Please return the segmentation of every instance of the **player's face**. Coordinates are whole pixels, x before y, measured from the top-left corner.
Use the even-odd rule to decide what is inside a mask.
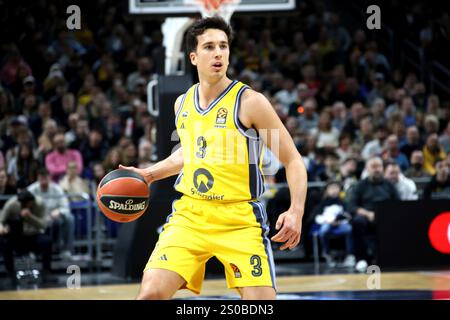
[[[199,76],[221,78],[226,75],[226,73],[229,63],[229,50],[228,37],[222,30],[216,29],[207,29],[205,32],[197,37],[198,42],[196,51],[190,53],[191,63],[197,67]]]

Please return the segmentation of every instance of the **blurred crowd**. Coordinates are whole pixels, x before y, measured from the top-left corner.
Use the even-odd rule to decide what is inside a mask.
[[[335,229],[344,235],[353,234],[347,245],[349,256],[356,255],[356,260],[366,260],[367,251],[360,240],[369,230],[373,221],[373,198],[419,199],[450,195],[450,103],[432,92],[417,74],[394,65],[365,28],[350,30],[342,22],[339,14],[328,11],[322,2],[302,1],[298,12],[282,18],[274,16],[257,17],[237,15],[231,20],[236,32],[232,48],[229,76],[245,82],[268,98],[291,135],[307,166],[309,180],[335,186],[311,193],[307,204],[309,228],[316,224],[321,236]],[[25,6],[0,6],[0,195],[11,194],[26,188],[34,195],[91,192],[100,179],[119,164],[146,167],[156,160],[155,121],[147,110],[146,85],[163,63],[161,19],[144,20],[127,15],[127,2],[98,1],[81,5],[82,30],[68,31],[66,25],[66,3],[41,0]],[[73,223],[65,204],[56,204],[47,211],[48,221],[29,229],[29,236],[41,235],[48,224],[57,224],[62,234],[59,241],[63,255],[69,256],[71,252]],[[415,17],[421,32],[418,40],[431,52],[440,45],[441,30],[434,24],[421,24],[420,14]],[[329,227],[323,227],[324,219],[320,218],[327,206],[322,203],[319,211],[315,206],[320,200],[346,209],[334,211],[334,217],[340,216],[342,223],[332,219]],[[282,208],[284,196],[281,189],[269,202],[269,207]],[[281,166],[276,174],[267,178],[267,183],[286,182]],[[26,194],[13,200],[25,207],[32,196]],[[448,15],[434,19],[446,28],[448,42]],[[0,233],[5,234],[7,230],[0,220]],[[348,219],[344,212],[359,219]],[[45,247],[45,241],[39,239],[40,245]]]

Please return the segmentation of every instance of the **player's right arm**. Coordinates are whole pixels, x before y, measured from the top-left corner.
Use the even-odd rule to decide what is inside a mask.
[[[120,169],[126,169],[131,170],[139,174],[144,177],[148,184],[152,183],[154,181],[161,180],[168,177],[178,174],[182,170],[184,163],[182,148],[180,147],[168,157],[166,159],[162,160],[151,166],[143,169],[134,167],[128,167],[120,165],[119,166]],[[182,95],[176,99],[174,107],[175,115],[181,106]]]

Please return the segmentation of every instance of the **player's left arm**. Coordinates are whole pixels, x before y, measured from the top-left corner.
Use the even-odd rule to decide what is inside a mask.
[[[265,96],[253,90],[248,89],[243,92],[239,117],[242,123],[248,128],[255,128],[267,147],[269,148],[285,167],[287,180],[290,192],[291,204],[288,210],[280,215],[276,223],[277,234],[272,237],[272,240],[278,242],[285,242],[279,249],[283,250],[287,248],[292,249],[297,246],[300,240],[302,221],[307,190],[307,172],[303,160],[294,143],[290,135],[274,110],[272,106]]]

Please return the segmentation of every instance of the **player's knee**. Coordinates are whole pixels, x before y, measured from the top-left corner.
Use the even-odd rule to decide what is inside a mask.
[[[275,300],[276,298],[276,292],[274,288],[268,287],[246,287],[248,288],[243,288],[242,292],[241,297],[244,300]]]
[[[142,289],[139,293],[137,300],[165,300],[170,298],[170,295],[161,288],[155,287],[149,287],[151,288]]]

